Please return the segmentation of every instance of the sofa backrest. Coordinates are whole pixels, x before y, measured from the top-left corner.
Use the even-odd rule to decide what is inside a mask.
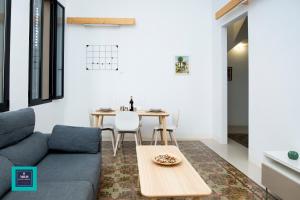
[[[33,108],[20,109],[22,110],[0,113],[0,200],[11,188],[11,168],[14,166],[34,166],[44,158],[48,152],[48,143],[49,135],[38,132],[33,133],[34,129],[35,121],[35,114]]]
[[[14,165],[19,166],[34,166],[36,165],[47,155],[48,151],[48,141],[49,135],[40,133],[41,132],[36,132],[16,144],[7,147],[2,149],[0,149],[0,156],[3,156],[10,160]]]
[[[0,156],[0,200],[6,192],[10,190],[11,186],[11,169],[13,165],[8,159],[2,156]]]
[[[33,109],[31,108],[28,108],[24,109],[20,109],[22,110],[8,112],[0,113],[0,149],[19,142],[33,133],[35,124],[35,114]]]

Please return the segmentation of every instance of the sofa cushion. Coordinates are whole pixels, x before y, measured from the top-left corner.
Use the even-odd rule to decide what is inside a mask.
[[[94,128],[76,127],[58,125],[54,127],[48,143],[49,149],[67,152],[82,153],[98,153],[99,151],[99,147],[101,139],[100,129],[98,128]]]
[[[41,132],[35,132],[35,133],[16,144],[5,148],[0,150],[0,155],[2,155],[8,158],[14,165],[21,166],[33,166],[37,164],[46,155],[48,151],[48,135],[40,133]]]
[[[35,121],[35,116],[34,112],[32,108],[28,108],[24,109],[20,109],[22,110],[8,112],[0,113],[0,148],[1,148],[14,144],[18,142],[24,138],[32,134],[34,129]]]
[[[48,154],[38,165],[38,180],[47,182],[50,181],[86,181],[90,182],[93,186],[94,192],[98,191],[97,190],[100,173],[101,163],[101,154],[99,153],[97,154]]]
[[[2,156],[0,156],[0,199],[11,187],[11,169],[13,165],[8,159]]]
[[[2,199],[5,200],[92,200],[93,198],[93,191],[92,186],[89,182],[83,181],[78,181],[74,182],[39,182],[38,184],[38,188],[37,192],[10,192]]]

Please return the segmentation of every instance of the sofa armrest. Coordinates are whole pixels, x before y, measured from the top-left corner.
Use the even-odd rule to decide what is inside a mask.
[[[95,128],[77,127],[60,125],[56,125],[53,129],[53,130],[48,142],[48,146],[50,150],[54,150],[67,152],[78,153],[97,153],[101,151],[101,131],[99,128]]]

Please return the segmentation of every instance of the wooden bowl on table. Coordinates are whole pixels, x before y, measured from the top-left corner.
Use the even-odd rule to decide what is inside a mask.
[[[176,155],[169,153],[159,153],[161,154],[154,155],[152,159],[154,163],[159,164],[157,165],[169,166],[173,166],[177,165],[182,161],[180,157]]]

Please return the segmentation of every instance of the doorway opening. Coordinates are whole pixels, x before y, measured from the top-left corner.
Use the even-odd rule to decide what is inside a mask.
[[[248,148],[249,135],[248,126],[248,104],[249,100],[248,81],[249,77],[248,50],[248,18],[249,17],[245,16],[231,23],[227,27],[227,60],[228,68],[227,97],[227,102],[228,106],[227,111],[228,138]]]

